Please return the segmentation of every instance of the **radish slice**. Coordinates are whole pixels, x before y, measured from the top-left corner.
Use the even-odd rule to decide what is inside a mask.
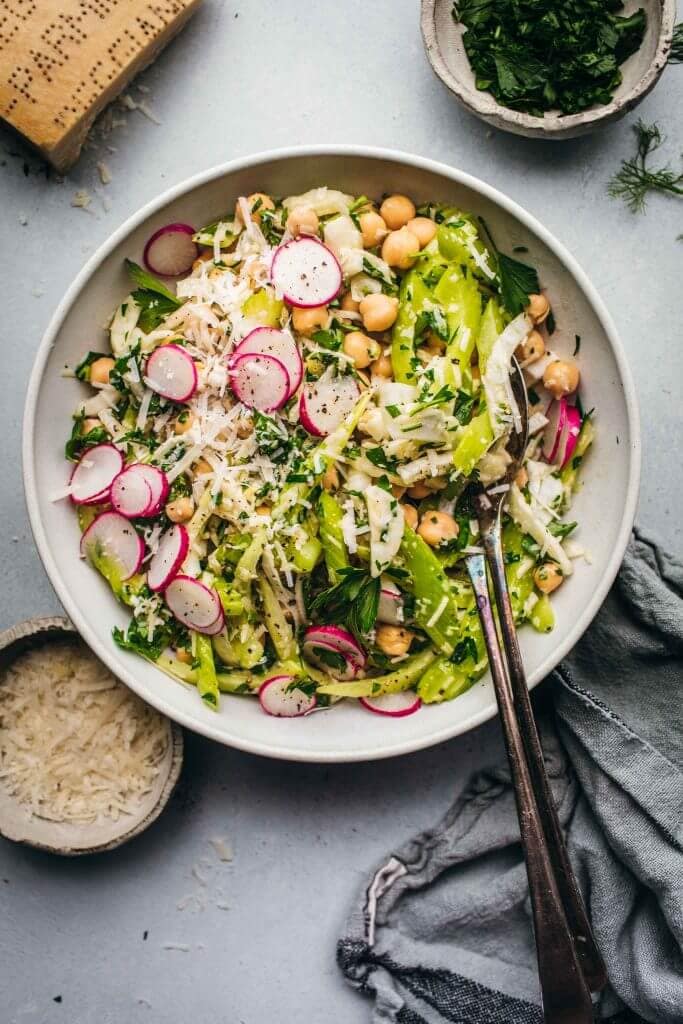
[[[197,258],[199,251],[192,238],[196,231],[191,225],[180,223],[173,223],[159,229],[148,240],[143,253],[143,261],[148,270],[162,277],[174,277],[184,275],[190,271],[193,263]]]
[[[273,356],[257,354],[245,354],[236,358],[230,368],[230,383],[233,391],[240,402],[249,407],[264,412],[274,411],[282,407],[291,393],[291,387],[289,375],[283,363]]]
[[[399,587],[388,577],[382,576],[379,602],[377,618],[379,622],[396,625],[401,624],[404,620],[403,603],[403,598]]]
[[[412,691],[404,691],[398,693],[381,695],[374,697],[361,697],[360,702],[362,706],[371,712],[393,718],[404,717],[418,711],[422,705],[421,699]]]
[[[577,408],[569,403],[563,396],[560,400],[552,400],[546,411],[548,422],[544,433],[543,454],[548,462],[559,464],[560,469],[568,462],[576,446],[577,440],[581,425],[581,417]]]
[[[193,396],[197,388],[198,380],[196,367],[189,353],[183,347],[173,344],[169,344],[157,347],[148,358],[145,373],[145,381],[151,389],[163,397],[176,402],[186,402]]]
[[[364,667],[366,662],[366,655],[351,633],[340,627],[331,625],[329,626],[312,626],[306,630],[303,649],[307,660],[323,669],[335,678],[344,680],[355,678]]]
[[[568,404],[565,397],[558,400],[551,400],[545,414],[548,420],[544,434],[542,451],[545,459],[549,462],[553,462],[559,449],[562,433],[566,426]]]
[[[279,717],[299,717],[311,711],[316,706],[317,700],[315,693],[309,695],[297,688],[288,689],[297,677],[289,675],[279,675],[267,679],[261,686],[258,692],[259,699],[262,709],[269,715]]]
[[[72,500],[77,504],[96,504],[107,500],[113,482],[123,468],[123,457],[117,448],[109,442],[86,449],[73,471],[70,480],[70,492]]]
[[[127,518],[114,511],[106,511],[98,515],[82,536],[80,546],[81,554],[97,568],[106,560],[108,568],[112,569],[122,582],[134,575],[140,567],[145,553],[145,546],[143,541]]]
[[[223,609],[217,592],[190,576],[177,574],[167,587],[164,596],[167,605],[175,617],[189,628],[202,633],[213,635],[222,629],[223,621]]]
[[[560,468],[563,468],[571,459],[577,444],[579,434],[581,429],[582,421],[581,415],[578,409],[572,405],[568,405],[567,410],[567,427],[560,445]]]
[[[162,535],[156,552],[149,563],[147,581],[151,591],[163,591],[177,575],[187,554],[189,547],[189,533],[183,524],[175,524]]]
[[[359,400],[360,390],[355,380],[350,375],[322,381],[307,383],[302,390],[299,405],[299,414],[301,423],[308,432],[314,436],[326,436],[333,432],[349,415]]]
[[[271,271],[272,283],[290,305],[304,308],[321,306],[331,302],[338,294],[342,285],[342,271],[334,254],[318,239],[308,236],[301,236],[278,247],[273,256]]]
[[[289,376],[289,392],[287,399],[299,388],[303,375],[303,362],[297,345],[291,334],[287,331],[266,327],[259,327],[249,333],[235,349],[230,358],[231,366],[240,357],[247,354],[259,354],[274,357],[284,366]]]
[[[144,476],[132,472],[125,468],[115,479],[111,488],[111,502],[114,509],[121,514],[129,518],[144,516],[147,510],[152,504],[152,491]]]
[[[137,463],[127,467],[127,472],[144,479],[150,489],[151,495],[150,504],[141,515],[148,517],[158,514],[164,505],[169,493],[170,487],[166,474],[158,467],[143,463]]]

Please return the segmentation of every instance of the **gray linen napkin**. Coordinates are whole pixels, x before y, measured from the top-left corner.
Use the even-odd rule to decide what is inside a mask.
[[[548,772],[573,861],[611,981],[595,1008],[598,1018],[624,1021],[683,1022],[683,767],[681,693],[683,674],[683,562],[661,551],[653,541],[636,531],[615,584],[589,631],[544,687],[547,707],[537,708]],[[512,790],[506,765],[477,775],[441,821],[386,857],[363,888],[338,945],[338,963],[352,984],[374,997],[373,1022],[385,1024],[480,1024],[538,1024],[542,1021],[527,885]]]

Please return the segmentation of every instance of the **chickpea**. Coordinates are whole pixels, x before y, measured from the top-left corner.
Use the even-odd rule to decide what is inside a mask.
[[[419,519],[417,509],[411,504],[406,503],[401,506],[403,510],[404,518],[405,523],[413,530],[417,529]]]
[[[319,220],[315,211],[307,207],[301,207],[292,211],[289,215],[286,222],[287,229],[293,236],[306,235],[317,235],[319,228]]]
[[[575,363],[561,360],[553,361],[546,369],[543,378],[543,383],[547,390],[557,399],[576,391],[579,385],[580,375],[578,367]]]
[[[439,355],[446,349],[446,342],[433,332],[429,332],[426,339],[426,347],[430,355]]]
[[[381,350],[379,344],[371,338],[359,331],[354,331],[345,335],[343,346],[344,353],[352,359],[357,369],[366,369],[380,354]]]
[[[292,323],[294,330],[303,335],[309,336],[316,331],[322,329],[328,329],[331,318],[326,305],[317,307],[301,308],[297,307],[292,310]]]
[[[194,421],[193,414],[188,410],[183,410],[176,419],[174,425],[174,433],[177,435],[181,435],[187,433],[190,429]]]
[[[256,506],[255,511],[257,515],[262,516],[270,516],[271,512],[271,506],[264,504]]]
[[[360,302],[353,299],[350,290],[343,295],[340,304],[340,308],[345,311],[350,312],[358,312],[360,307]]]
[[[101,357],[90,363],[90,383],[94,385],[103,385],[109,383],[110,373],[113,369],[115,365],[115,359],[108,357]]]
[[[367,295],[360,301],[359,308],[365,329],[374,332],[379,332],[387,330],[393,325],[397,317],[399,303],[398,298],[385,295],[381,293]]]
[[[376,644],[382,652],[390,656],[399,656],[407,653],[411,645],[414,635],[411,631],[401,626],[385,624],[381,624],[377,627],[376,634]]]
[[[207,249],[206,251],[201,253],[195,260],[192,265],[193,273],[200,269],[203,263],[208,262],[213,260],[213,250]]]
[[[387,224],[381,215],[375,211],[368,211],[360,215],[359,221],[363,242],[364,248],[373,248],[381,243],[388,233]]]
[[[533,577],[535,585],[542,593],[547,594],[551,593],[559,587],[563,581],[563,574],[559,565],[554,562],[546,562],[537,568],[534,572]]]
[[[322,486],[326,491],[330,492],[338,489],[340,481],[338,472],[334,464],[329,464],[326,469],[322,479]]]
[[[245,439],[253,433],[254,426],[253,425],[253,420],[249,417],[242,417],[238,419],[236,426],[236,433],[239,439]]]
[[[423,481],[419,481],[407,490],[408,496],[416,500],[420,500],[426,497],[431,493],[430,490]]]
[[[426,543],[433,547],[438,547],[443,543],[457,538],[459,531],[459,526],[452,516],[446,513],[437,511],[429,511],[422,519],[417,531]]]
[[[251,213],[251,220],[260,224],[261,220],[261,212],[264,210],[275,210],[275,204],[272,198],[266,194],[262,193],[254,193],[247,197],[247,204]],[[257,205],[257,209],[253,208]]]
[[[436,236],[437,226],[430,218],[424,217],[415,217],[408,222],[406,226],[417,238],[422,249]]]
[[[537,324],[544,323],[550,312],[550,306],[547,297],[542,294],[529,294],[529,304],[526,310],[528,316]]]
[[[200,457],[192,466],[195,475],[205,475],[213,473],[213,468],[209,462],[202,457]]]
[[[184,648],[179,648],[175,650],[175,657],[181,662],[185,664],[192,664],[193,660],[192,652],[188,649]]]
[[[182,496],[166,504],[165,510],[168,518],[175,523],[183,523],[190,520],[194,512],[194,502],[192,498],[188,496]]]
[[[520,362],[527,364],[534,362],[541,358],[545,353],[545,342],[543,336],[536,330],[532,330],[517,348],[515,353]]]
[[[523,489],[527,484],[529,479],[528,474],[526,468],[522,466],[517,472],[515,476],[514,481],[518,488]]]
[[[380,213],[387,227],[393,231],[401,228],[416,216],[415,206],[409,198],[403,195],[395,194],[386,198],[381,205],[380,209]]]
[[[385,239],[382,246],[382,257],[389,266],[396,267],[400,269],[408,269],[412,266],[420,248],[418,239],[407,227],[403,227],[398,230],[391,232]]]
[[[381,354],[371,365],[371,376],[389,380],[393,378],[393,368],[390,355],[386,354]]]
[[[398,484],[391,484],[391,490],[392,496],[398,500],[400,500],[404,495],[406,491],[406,487]]]
[[[101,421],[97,418],[88,417],[84,419],[81,424],[81,433],[84,437],[93,430],[100,428],[102,426]]]

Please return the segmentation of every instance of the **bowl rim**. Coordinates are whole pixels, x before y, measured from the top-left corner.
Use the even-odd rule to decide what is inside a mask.
[[[461,77],[453,73],[443,57],[440,40],[436,28],[435,17],[438,0],[421,0],[421,32],[427,57],[434,73],[468,111],[490,123],[494,121],[497,127],[516,132],[524,132],[537,137],[553,137],[558,139],[589,131],[603,121],[615,119],[628,112],[650,92],[666,68],[677,14],[675,0],[658,0],[661,12],[661,21],[655,52],[651,62],[630,90],[617,99],[613,96],[609,103],[596,106],[575,114],[563,116],[556,114],[544,118],[512,109],[500,104],[490,92],[466,88]]]
[[[602,580],[561,644],[528,678],[531,689],[565,657],[589,626],[605,598],[621,564],[632,529],[638,499],[641,458],[640,419],[634,381],[613,321],[599,294],[573,256],[532,214],[494,187],[473,176],[441,162],[393,149],[346,144],[329,144],[279,148],[241,157],[195,174],[150,200],[123,222],[89,258],[60,301],[41,340],[30,375],[23,419],[22,456],[25,497],[32,532],[43,565],[60,601],[85,641],[111,671],[157,710],[187,728],[216,741],[247,752],[284,760],[319,763],[339,763],[378,760],[428,748],[471,730],[498,713],[494,698],[483,708],[424,737],[390,742],[383,748],[370,747],[357,750],[332,749],[312,754],[304,747],[292,749],[236,736],[227,737],[221,729],[177,708],[173,700],[151,692],[137,680],[135,674],[115,661],[112,651],[100,639],[66,585],[53,558],[40,510],[35,472],[33,443],[38,397],[49,355],[67,314],[94,273],[120,243],[145,220],[186,193],[225,175],[259,168],[263,164],[294,159],[324,157],[357,158],[392,162],[438,175],[466,187],[498,205],[538,236],[575,278],[604,329],[616,362],[622,387],[630,436],[628,483],[617,539]]]

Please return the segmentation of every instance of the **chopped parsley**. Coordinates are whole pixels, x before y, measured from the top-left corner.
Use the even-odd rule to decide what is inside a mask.
[[[622,80],[620,65],[642,45],[646,27],[646,14],[642,7],[626,17],[616,14],[624,8],[620,0],[566,0],[561,5],[549,0],[454,0],[452,17],[466,28],[463,39],[478,89],[488,91],[504,106],[540,117],[548,110],[558,110],[564,114],[576,114],[594,105],[608,103]]]

